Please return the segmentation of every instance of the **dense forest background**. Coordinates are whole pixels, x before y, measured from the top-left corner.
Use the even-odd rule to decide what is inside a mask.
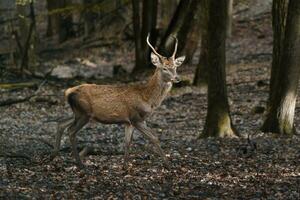
[[[84,198],[115,199],[172,198],[203,199],[207,198],[278,199],[299,199],[300,195],[299,102],[297,95],[300,71],[300,2],[296,0],[107,0],[0,0],[0,198],[8,199],[21,198]],[[123,168],[124,142],[123,126],[91,123],[77,134],[79,148],[83,154],[86,169],[79,169],[74,165],[67,133],[63,138],[60,156],[50,162],[44,162],[52,150],[58,121],[72,113],[63,96],[64,89],[84,83],[128,85],[145,83],[155,70],[150,58],[151,50],[145,41],[149,33],[152,45],[163,55],[169,57],[173,51],[176,37],[179,42],[176,56],[187,56],[183,65],[177,69],[182,81],[174,85],[169,95],[148,121],[148,125],[155,130],[171,164],[171,169],[164,169],[160,158],[151,153],[151,144],[136,131],[133,137],[134,142],[130,156],[131,162],[128,169]]]

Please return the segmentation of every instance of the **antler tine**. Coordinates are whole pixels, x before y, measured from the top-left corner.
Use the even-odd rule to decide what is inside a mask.
[[[150,36],[150,33],[148,33],[147,40],[146,39],[147,43],[152,50],[153,52],[154,53],[160,57],[162,57],[155,49],[151,44],[149,40]]]
[[[172,56],[174,59],[177,51],[178,44],[178,40],[177,37],[176,37],[172,35],[172,36],[175,40],[175,46],[174,51]]]

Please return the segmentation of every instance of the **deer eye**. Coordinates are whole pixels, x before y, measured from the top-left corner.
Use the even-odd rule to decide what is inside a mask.
[[[164,71],[168,71],[168,69],[164,67],[163,70]]]

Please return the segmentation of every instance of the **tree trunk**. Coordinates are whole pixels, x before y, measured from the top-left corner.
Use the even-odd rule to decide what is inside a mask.
[[[288,135],[294,134],[295,130],[294,125],[294,114],[296,102],[297,94],[297,89],[299,81],[300,71],[300,56],[299,58],[300,52],[300,0],[289,0],[288,11],[285,29],[285,34],[284,38],[282,51],[280,51],[280,65],[278,69],[278,78],[276,86],[272,92],[274,96],[269,105],[269,110],[267,114],[267,117],[262,128],[262,132],[270,132]]]
[[[228,0],[227,9],[227,23],[226,28],[227,26],[226,33],[227,37],[230,38],[232,33],[232,19],[233,15],[232,17],[233,13],[233,0]]]
[[[208,61],[209,67],[208,90],[208,109],[203,134],[200,136],[205,137],[233,137],[237,135],[237,132],[235,131],[231,120],[227,95],[225,72],[225,51],[226,29],[226,11],[228,0],[209,0],[209,11],[208,34]]]
[[[277,83],[280,77],[280,74],[278,73],[280,66],[280,60],[282,52],[285,31],[285,27],[287,14],[287,6],[288,0],[273,0],[272,11],[272,16],[273,38],[273,47],[272,66],[271,70],[270,89],[270,93],[268,103],[268,109],[266,110],[269,110],[271,102],[274,101],[274,91],[276,91]]]
[[[201,20],[200,18],[201,24],[200,23],[201,29],[201,44],[199,62],[196,69],[194,78],[193,83],[195,86],[207,85],[208,79],[208,19],[209,15],[208,10],[209,9],[208,4],[208,0],[202,0],[201,2],[200,9],[199,9]]]
[[[22,74],[24,74],[24,69],[27,69],[28,67],[28,49],[25,49],[26,39],[27,41],[27,36],[29,32],[30,28],[30,21],[27,17],[29,13],[29,8],[28,4],[17,4],[17,11],[19,18],[19,33],[21,33],[17,35],[20,35],[20,47],[21,45],[20,54],[20,59],[19,65],[21,73]]]
[[[170,21],[171,21],[172,17],[173,16],[177,6],[177,1],[171,0],[161,0],[160,3],[160,23],[159,25],[163,31],[166,31],[167,28]]]
[[[19,66],[22,75],[24,76],[24,70],[28,70],[29,68],[33,69],[35,60],[36,58],[35,49],[36,45],[35,30],[35,17],[33,1],[23,4],[17,4],[17,11],[19,18],[19,33],[16,39],[19,40],[18,43],[20,57]]]
[[[71,22],[71,18],[69,15],[68,17],[64,16],[63,15],[62,11],[58,9],[66,8],[67,2],[66,0],[47,0],[48,16],[48,22],[47,35],[50,36],[54,36],[56,41],[60,43],[66,40],[68,36]]]
[[[148,34],[150,33],[151,37],[150,38],[151,44],[155,45],[156,30],[157,8],[157,0],[145,0],[141,1],[137,0],[132,0],[133,12],[133,26],[135,38],[135,49],[136,59],[135,66],[133,70],[133,73],[138,73],[145,70],[149,68],[150,64],[150,52],[149,48],[146,43],[146,39]],[[143,3],[142,22],[141,24],[140,15],[140,2],[142,2]]]
[[[92,8],[93,0],[84,0],[83,3],[85,8],[83,13],[84,21],[84,38],[88,38],[90,35],[95,29],[94,19],[95,17],[94,13],[92,12]]]
[[[187,25],[189,25],[189,27],[184,27],[181,29],[187,29],[187,34],[183,40],[185,40],[183,50],[179,49],[179,54],[184,55],[186,56],[185,63],[187,64],[191,64],[194,54],[196,51],[198,47],[199,41],[200,43],[202,23],[201,18],[201,12],[199,11],[203,0],[198,1],[194,1],[191,5],[190,9],[194,10],[193,11],[189,17],[193,17],[191,19],[187,18],[186,21]]]
[[[156,41],[156,35],[157,37],[156,31],[157,7],[158,1],[156,0],[144,0],[143,3],[143,11],[142,22],[141,43],[144,55],[144,60],[145,64],[144,64],[143,68],[147,68],[150,63],[150,49],[146,42],[146,39],[149,33],[151,34],[150,40],[151,44],[155,45]]]
[[[161,42],[159,49],[161,53],[165,56],[171,56],[173,52],[174,48],[174,38],[171,36],[175,36],[177,37],[179,41],[178,48],[178,53],[180,54],[184,47],[187,39],[187,36],[191,27],[194,16],[196,9],[195,9],[197,5],[200,1],[196,0],[181,0],[178,6],[165,34]]]
[[[135,42],[135,66],[134,70],[140,66],[144,65],[143,64],[143,55],[141,54],[142,50],[141,43],[141,35],[140,18],[140,0],[132,0],[133,18],[133,26]]]

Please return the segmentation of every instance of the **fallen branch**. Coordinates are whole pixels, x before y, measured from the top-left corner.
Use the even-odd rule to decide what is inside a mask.
[[[27,97],[18,99],[8,99],[1,102],[0,101],[0,106],[5,106],[14,104],[19,103],[21,103],[29,100],[33,97],[31,96]]]
[[[28,88],[36,87],[37,85],[37,83],[35,82],[24,82],[22,83],[4,83],[0,84],[0,88],[3,89],[13,89]]]
[[[18,103],[22,103],[23,102],[28,101],[32,98],[38,94],[42,86],[45,84],[46,80],[44,80],[39,86],[37,90],[33,93],[35,94],[29,95],[29,96],[17,99],[12,99],[10,98],[6,100],[0,102],[0,106],[5,106],[14,104]]]
[[[29,156],[22,154],[10,153],[12,154],[0,154],[0,157],[9,158],[20,158],[25,159],[31,161],[31,158]]]

